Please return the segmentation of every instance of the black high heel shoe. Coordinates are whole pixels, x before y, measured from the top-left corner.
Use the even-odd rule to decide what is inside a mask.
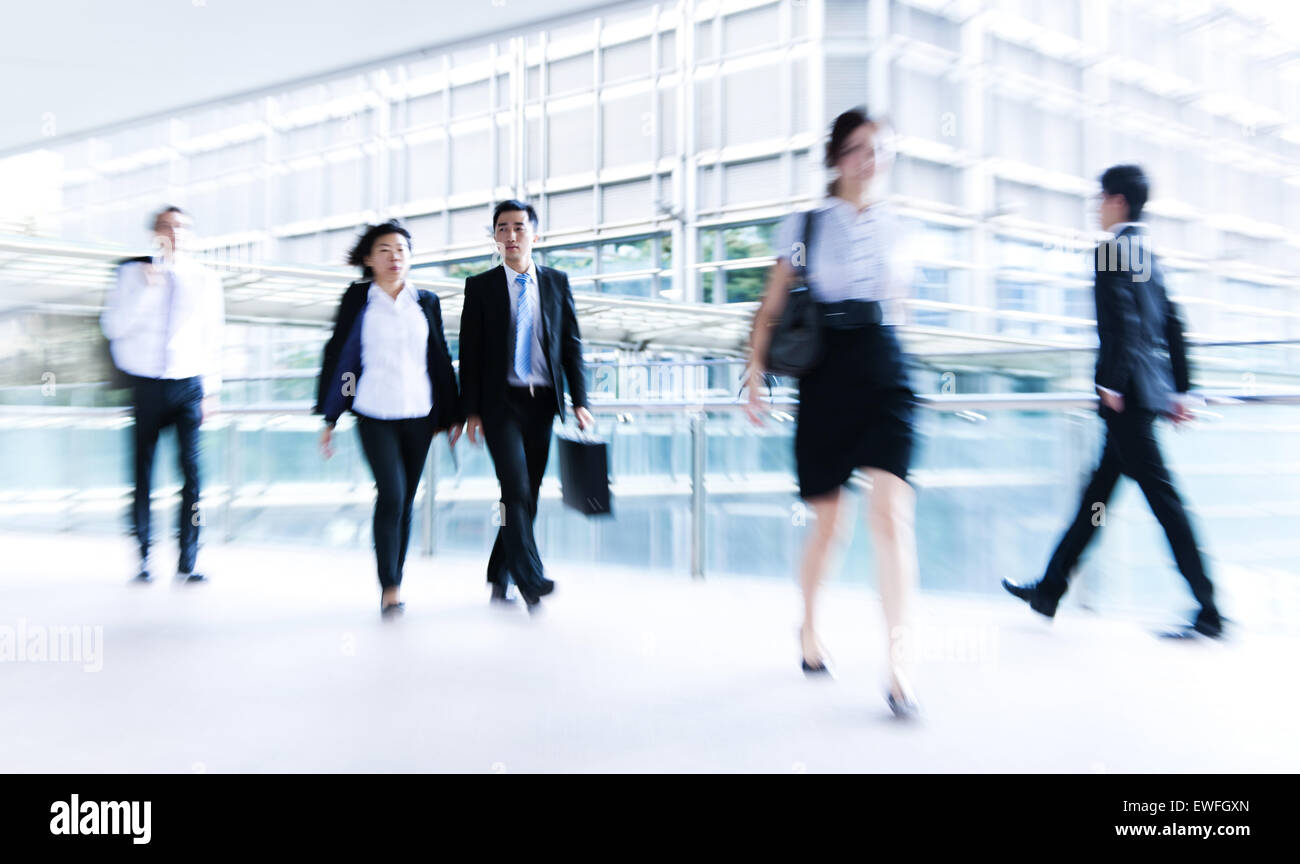
[[[799,629],[799,637],[801,657],[801,669],[808,678],[821,677],[833,678],[829,668],[825,663],[823,659],[819,657],[817,664],[810,664],[802,655],[803,646],[802,639],[802,628]]]
[[[885,696],[887,704],[896,719],[903,721],[914,721],[920,719],[920,708],[909,684],[900,672],[895,671],[895,676],[899,684],[900,696],[895,696],[891,687],[887,687]]]
[[[385,604],[381,604],[381,617],[389,619],[402,615],[404,612],[405,605],[402,601],[397,603]]]

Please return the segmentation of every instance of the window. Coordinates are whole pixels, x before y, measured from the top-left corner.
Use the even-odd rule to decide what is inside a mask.
[[[593,55],[588,52],[576,56],[550,62],[548,66],[548,82],[549,96],[563,95],[590,90],[593,83]]]
[[[766,201],[781,197],[778,190],[782,189],[783,177],[779,159],[764,159],[726,165],[724,172],[724,197],[727,205],[750,202]]]
[[[949,270],[933,267],[917,267],[915,273],[915,281],[912,287],[912,295],[915,299],[939,302],[950,302]],[[951,325],[949,319],[951,314],[948,310],[927,309],[911,309],[911,322],[917,326],[930,327],[946,327]]]
[[[593,155],[594,143],[592,131],[592,111],[590,107],[583,107],[550,114],[547,125],[547,148],[548,170],[551,175],[560,175],[591,172],[593,165]]]
[[[653,105],[649,92],[604,102],[601,106],[602,134],[602,165],[609,166],[649,160],[653,155]]]
[[[901,134],[919,136],[955,147],[961,147],[964,139],[960,118],[962,118],[960,88],[943,74],[933,74],[910,68],[901,62],[895,62],[892,86],[898,129]]]
[[[777,4],[765,6],[728,15],[723,21],[724,54],[733,54],[776,43],[781,36],[780,31]]]
[[[593,191],[588,188],[582,188],[573,191],[549,195],[547,201],[545,231],[590,228],[594,223],[593,200]]]
[[[653,261],[652,238],[645,238],[636,240],[622,240],[600,246],[600,273],[610,273],[634,270],[653,269]]]
[[[699,262],[714,261],[714,255],[717,244],[717,233],[716,229],[702,229],[699,234],[698,243]]]
[[[602,52],[602,79],[607,82],[645,77],[651,65],[650,46],[650,37],[645,37],[637,40],[607,47]]]
[[[653,281],[651,277],[639,277],[628,279],[609,279],[601,280],[599,287],[600,293],[643,298],[651,298],[653,294]]]
[[[451,175],[452,181],[452,194],[489,189],[492,184],[491,169],[492,165],[491,138],[489,130],[480,130],[471,132],[461,132],[451,137],[452,153]]]
[[[701,295],[703,302],[718,302],[718,298],[715,295],[715,286],[718,280],[718,272],[711,270],[700,273],[701,291]]]
[[[781,128],[781,112],[774,107],[773,100],[781,91],[780,66],[768,65],[732,73],[722,78],[722,95],[724,107],[724,141],[728,146],[773,138],[783,135],[785,130]]]
[[[959,171],[952,166],[900,154],[894,167],[892,182],[894,190],[904,195],[952,204],[959,204],[961,197]]]
[[[484,272],[492,268],[492,259],[488,256],[454,262],[446,264],[446,274],[448,278],[459,280]]]
[[[769,222],[724,229],[722,233],[725,246],[725,259],[731,260],[755,257],[761,257],[773,254],[776,237],[779,222]],[[730,298],[731,279],[728,275],[728,293]]]
[[[769,267],[757,267],[738,270],[723,271],[726,288],[726,302],[744,302],[762,300],[766,277]]]
[[[446,194],[446,165],[445,158],[446,146],[444,140],[434,140],[411,145],[407,152],[407,159],[409,182],[409,194],[411,200],[441,197]]]
[[[593,247],[589,246],[567,247],[545,250],[544,255],[544,265],[567,272],[570,276],[579,275],[591,275],[595,273],[594,260],[595,256]]]
[[[491,108],[491,101],[490,81],[482,80],[451,88],[451,105],[453,118],[460,118],[474,116],[488,112]]]

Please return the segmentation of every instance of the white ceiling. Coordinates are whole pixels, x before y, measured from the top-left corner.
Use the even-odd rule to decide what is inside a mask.
[[[4,111],[0,112],[0,155],[34,147],[53,136],[61,136],[428,47],[521,28],[600,7],[628,5],[585,0],[367,0],[363,3],[326,0],[47,0],[6,2],[3,42],[0,46],[0,76],[5,82]]]

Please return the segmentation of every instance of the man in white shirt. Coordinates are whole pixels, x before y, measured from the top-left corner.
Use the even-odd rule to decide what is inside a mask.
[[[194,571],[202,516],[199,509],[199,428],[221,386],[220,367],[225,304],[219,277],[186,255],[191,223],[189,216],[178,207],[166,207],[153,218],[153,256],[125,261],[118,269],[116,284],[107,292],[100,325],[109,341],[115,365],[131,378],[134,425],[134,493],[131,529],[139,544],[141,565],[135,581],[149,582],[151,476],[159,432],[168,425],[176,426],[180,466],[184,478],[180,509],[178,578],[188,583],[203,582],[206,577]]]

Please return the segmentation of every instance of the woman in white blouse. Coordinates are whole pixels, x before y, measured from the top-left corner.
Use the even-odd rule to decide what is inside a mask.
[[[844,487],[854,470],[861,470],[871,484],[868,518],[877,555],[876,574],[887,632],[889,680],[886,701],[897,717],[911,717],[918,710],[906,674],[906,604],[918,571],[914,531],[915,494],[907,479],[913,448],[915,403],[902,353],[891,326],[886,325],[882,302],[897,297],[911,277],[899,254],[900,238],[896,221],[883,204],[868,197],[875,174],[879,127],[861,108],[844,112],[834,121],[824,163],[838,173],[825,199],[809,213],[792,213],[781,225],[776,261],[752,333],[748,412],[755,423],[761,423],[763,368],[772,324],[778,322],[798,266],[803,266],[811,295],[822,315],[822,356],[816,367],[800,379],[795,451],[800,495],[815,512],[801,568],[804,615],[801,633],[802,669],[811,676],[828,674],[815,629],[816,598],[831,552],[843,532]]]
[[[376,481],[377,495],[373,520],[373,539],[381,591],[381,611],[386,617],[403,611],[400,589],[412,522],[414,499],[432,438],[438,431],[447,430],[452,447],[459,436],[464,421],[457,384],[443,330],[438,296],[431,291],[416,289],[409,281],[410,234],[395,220],[367,228],[349,254],[348,263],[362,268],[363,279],[350,285],[342,299],[332,335],[325,348],[316,406],[327,422],[320,441],[325,457],[332,455],[332,430],[342,412],[350,409],[356,417],[361,445]]]

